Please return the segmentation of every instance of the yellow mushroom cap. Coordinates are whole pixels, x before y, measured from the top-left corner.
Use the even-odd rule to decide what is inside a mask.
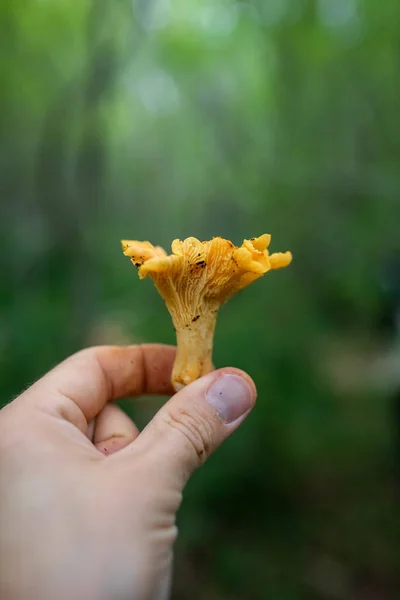
[[[129,257],[138,270],[139,278],[151,277],[164,300],[172,317],[177,334],[178,354],[173,375],[173,382],[176,388],[186,384],[212,369],[211,353],[216,314],[219,308],[229,297],[263,275],[270,270],[288,266],[292,260],[292,254],[288,252],[269,255],[268,248],[271,238],[267,233],[258,237],[245,240],[240,248],[229,241],[218,236],[209,241],[201,242],[194,237],[172,241],[172,254],[168,256],[162,248],[153,246],[150,242],[145,242],[122,240],[123,254]]]

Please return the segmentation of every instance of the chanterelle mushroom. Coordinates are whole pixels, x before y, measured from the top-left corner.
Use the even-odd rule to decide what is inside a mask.
[[[210,241],[201,242],[192,236],[184,240],[174,240],[172,244],[172,254],[168,256],[163,249],[146,242],[122,240],[123,254],[129,257],[138,270],[140,279],[150,276],[164,300],[173,320],[177,338],[177,354],[172,375],[172,383],[176,391],[212,370],[212,355],[213,337],[218,309],[229,297],[269,271],[289,265],[292,259],[291,252],[271,254],[267,250],[271,237],[268,233],[259,237],[244,241],[241,247],[237,247],[229,241],[220,237],[214,238]]]

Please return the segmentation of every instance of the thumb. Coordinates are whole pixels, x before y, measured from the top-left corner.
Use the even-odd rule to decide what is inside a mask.
[[[230,436],[243,421],[254,405],[256,396],[256,388],[251,378],[245,372],[232,368],[225,368],[211,373],[192,383],[180,391],[163,406],[131,446],[134,454],[139,452],[144,460],[147,475],[151,478],[156,477],[159,482],[165,481],[167,485],[172,483],[175,489],[181,490],[190,476],[226,438]]]

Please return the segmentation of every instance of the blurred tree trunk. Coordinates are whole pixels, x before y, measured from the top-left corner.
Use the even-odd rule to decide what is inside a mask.
[[[68,347],[77,348],[81,343],[96,313],[96,302],[98,283],[97,262],[93,260],[95,253],[87,243],[88,237],[87,232],[100,211],[104,189],[103,178],[107,162],[107,150],[102,118],[99,108],[104,99],[112,93],[118,71],[120,58],[113,31],[104,36],[104,24],[109,21],[110,12],[116,9],[110,1],[98,2],[94,0],[88,15],[86,34],[87,55],[84,69],[58,96],[48,111],[43,127],[36,165],[35,192],[34,196],[51,233],[52,251],[47,263],[43,267],[49,288],[57,278],[57,271],[63,272],[64,278],[59,280],[60,291],[68,297],[68,319],[75,324],[69,331]],[[78,143],[75,147],[73,134],[78,136]]]

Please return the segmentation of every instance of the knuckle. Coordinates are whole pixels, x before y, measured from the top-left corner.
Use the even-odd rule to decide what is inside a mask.
[[[200,464],[203,464],[211,453],[213,446],[213,427],[210,421],[210,416],[203,413],[199,409],[192,406],[190,411],[181,407],[174,407],[169,410],[166,416],[167,425],[176,430],[184,437],[194,450],[198,458]]]

